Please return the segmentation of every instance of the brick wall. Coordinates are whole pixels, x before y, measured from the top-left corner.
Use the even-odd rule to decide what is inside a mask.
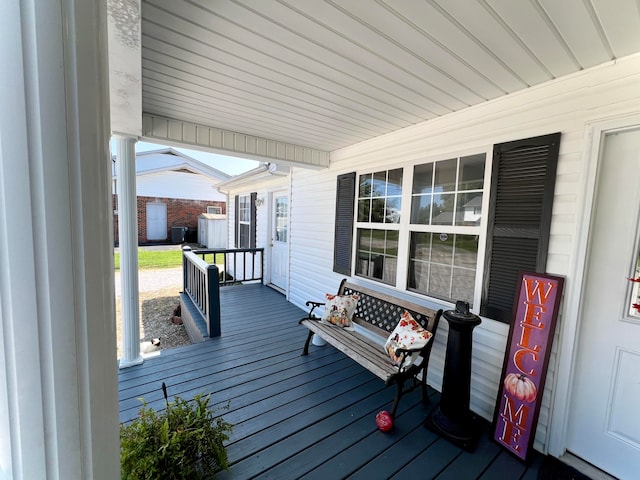
[[[189,236],[197,239],[198,216],[207,211],[207,206],[217,206],[222,208],[222,214],[226,214],[226,203],[215,201],[191,200],[155,197],[142,197],[138,196],[137,201],[138,244],[158,243],[147,241],[146,205],[150,202],[157,203],[165,203],[167,206],[167,240],[160,243],[171,242],[171,228],[187,226],[189,230]],[[114,215],[114,242],[118,245],[118,214]],[[113,199],[114,211],[117,204],[117,195],[113,195]]]

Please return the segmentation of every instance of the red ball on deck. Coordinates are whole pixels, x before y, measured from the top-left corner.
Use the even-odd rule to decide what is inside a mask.
[[[388,411],[380,411],[376,416],[376,424],[380,431],[385,432],[390,431],[393,426],[393,420],[391,416]]]

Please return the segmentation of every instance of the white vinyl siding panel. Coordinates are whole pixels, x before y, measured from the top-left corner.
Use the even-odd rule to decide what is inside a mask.
[[[291,252],[291,280],[290,301],[303,308],[306,300],[322,300],[324,293],[336,291],[343,276],[332,272],[336,177],[344,173],[404,168],[421,160],[488,150],[493,144],[557,132],[562,132],[556,182],[547,268],[547,272],[568,277],[576,260],[578,222],[583,208],[588,142],[585,133],[590,122],[640,111],[640,56],[635,55],[617,62],[601,66],[521,92],[333,152],[331,156],[331,168],[322,172],[295,168],[292,173]],[[471,389],[471,409],[488,419],[492,418],[509,326],[485,318],[482,324],[475,329]],[[550,399],[555,380],[554,375],[558,335],[563,322],[561,317],[548,370],[547,383],[534,447],[546,451]],[[429,372],[429,381],[438,389],[441,384],[448,324],[443,321],[436,337]],[[579,301],[565,292],[564,303]],[[423,297],[412,296],[413,301],[426,301]],[[401,295],[413,295],[405,292],[394,292]]]
[[[193,173],[180,172],[176,171],[167,171],[141,175],[136,176],[136,190],[138,196],[198,200],[204,200],[226,202],[226,196],[218,192],[213,186],[213,180],[205,176]]]

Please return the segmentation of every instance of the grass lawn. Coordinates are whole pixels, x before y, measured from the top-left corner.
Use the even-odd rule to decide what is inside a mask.
[[[139,269],[166,268],[182,266],[182,250],[166,250],[158,251],[142,249],[138,248],[138,263]],[[115,269],[119,271],[120,265],[120,256],[119,252],[114,252],[114,259]]]

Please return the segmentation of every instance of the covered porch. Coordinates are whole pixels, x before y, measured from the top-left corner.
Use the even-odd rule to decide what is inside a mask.
[[[119,401],[120,421],[126,422],[137,416],[142,396],[154,410],[165,406],[160,384],[166,382],[170,396],[190,398],[199,393],[212,393],[211,404],[222,409],[220,413],[235,426],[227,447],[231,468],[219,477],[227,479],[269,478],[401,478],[412,477],[446,479],[536,479],[542,462],[542,455],[538,455],[528,468],[491,441],[489,433],[483,434],[474,453],[467,453],[423,427],[423,421],[439,400],[439,393],[431,389],[430,404],[423,405],[418,389],[402,399],[393,431],[385,434],[377,430],[374,419],[376,412],[389,408],[394,396],[394,387],[385,388],[383,382],[331,346],[313,347],[309,357],[300,356],[307,330],[296,322],[306,314],[275,290],[259,284],[226,287],[220,290],[222,335],[198,344],[167,351],[136,366],[119,370]]]

